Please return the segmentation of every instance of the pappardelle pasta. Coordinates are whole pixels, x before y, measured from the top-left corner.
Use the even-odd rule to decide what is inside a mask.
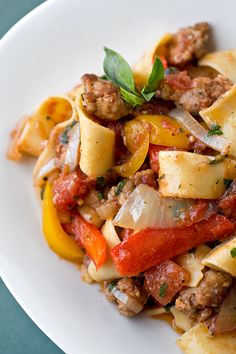
[[[33,183],[42,206],[43,232],[50,248],[59,256],[80,266],[85,282],[100,282],[106,296],[123,316],[134,316],[142,311],[148,315],[160,317],[167,314],[172,318],[173,327],[185,332],[177,342],[184,353],[236,353],[236,238],[235,234],[236,206],[236,49],[206,53],[210,26],[206,23],[198,23],[193,26],[181,29],[174,34],[167,33],[152,46],[131,68],[124,58],[112,49],[104,48],[105,54],[103,65],[104,75],[84,74],[78,86],[64,95],[50,97],[44,101],[34,113],[23,118],[13,132],[7,158],[18,161],[25,153],[37,158],[33,174]]]

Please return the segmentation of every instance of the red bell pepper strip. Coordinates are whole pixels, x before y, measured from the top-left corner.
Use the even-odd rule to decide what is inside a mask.
[[[221,215],[215,214],[208,219],[184,228],[162,229],[146,229],[134,234],[123,241],[111,250],[111,255],[114,263],[117,269],[122,275],[133,276],[138,274],[166,260],[174,257],[186,251],[203,243],[224,238],[233,233],[234,229],[234,224],[228,219]]]
[[[150,293],[160,304],[165,305],[171,302],[171,301],[178,291],[179,291],[183,288],[185,284],[189,279],[189,273],[182,267],[170,260],[166,260],[159,265],[151,268],[145,272],[145,288],[147,288]]]
[[[93,261],[95,264],[97,269],[101,267],[104,263],[106,258],[106,241],[101,233],[94,225],[89,223],[83,219],[80,215],[77,215],[73,221],[73,228],[75,235],[75,240],[80,246],[84,247],[88,255]]]

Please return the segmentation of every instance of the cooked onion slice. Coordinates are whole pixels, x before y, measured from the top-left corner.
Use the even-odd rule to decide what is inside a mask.
[[[56,158],[51,158],[53,159],[48,160],[41,168],[38,173],[37,177],[36,178],[36,183],[38,183],[43,180],[48,178],[51,173],[55,171],[58,167],[56,163]]]
[[[118,300],[127,306],[127,308],[135,313],[139,313],[143,308],[143,305],[139,302],[118,289],[117,288],[115,285],[110,291],[117,300]]]
[[[191,114],[184,110],[180,108],[176,108],[172,110],[171,110],[169,114],[171,116],[177,120],[179,124],[180,124],[186,129],[191,132],[192,135],[208,146],[214,149],[215,150],[219,151],[223,154],[227,154],[231,143],[232,142],[218,135],[208,136],[208,131],[201,126],[193,117]]]
[[[223,333],[229,331],[235,330],[236,328],[236,283],[235,283],[229,294],[226,297],[223,303],[218,316],[215,323],[215,327],[214,332],[217,333]]]
[[[65,164],[69,166],[70,172],[74,171],[78,165],[79,161],[79,156],[80,152],[79,148],[80,144],[80,126],[78,122],[71,128],[71,129],[69,133],[69,139],[68,146],[66,151],[65,160]]]
[[[113,221],[113,224],[120,227],[132,229],[161,228],[171,228],[193,223],[202,219],[207,218],[215,212],[215,209],[213,203],[209,203],[209,204],[202,214],[198,217],[193,216],[195,220],[191,220],[191,210],[194,215],[194,207],[196,203],[193,199],[187,199],[167,198],[163,197],[154,189],[148,185],[140,184],[130,195],[118,212]]]
[[[119,208],[119,206],[115,200],[109,200],[107,201],[96,208],[96,211],[99,216],[102,220],[112,219],[117,212],[117,211]]]

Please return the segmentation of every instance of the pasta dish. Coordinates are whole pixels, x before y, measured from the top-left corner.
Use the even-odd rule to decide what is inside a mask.
[[[122,56],[112,49],[104,47],[103,75],[83,74],[80,84],[64,95],[52,96],[43,101],[33,113],[22,118],[12,133],[7,157],[18,162],[25,153],[37,158],[33,173],[33,184],[42,207],[43,232],[48,245],[59,257],[78,264],[86,283],[100,282],[104,293],[122,315],[130,317],[142,312],[149,316],[168,317],[172,323],[182,334],[177,343],[184,353],[236,353],[236,238],[235,234],[236,212],[236,92],[236,49],[211,52],[207,50],[210,28],[207,23],[201,22],[173,33],[167,33],[153,44],[132,67]]]

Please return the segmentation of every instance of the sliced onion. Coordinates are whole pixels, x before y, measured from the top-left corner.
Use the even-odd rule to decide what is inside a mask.
[[[192,135],[205,144],[210,147],[216,150],[221,152],[224,155],[228,153],[229,148],[232,142],[218,135],[208,136],[208,131],[201,126],[193,117],[191,114],[181,108],[175,108],[169,112],[169,115],[177,120],[179,124],[180,124],[186,129],[191,132]]]
[[[117,288],[115,285],[110,291],[116,299],[123,303],[128,309],[135,313],[139,313],[143,308],[143,305],[139,302],[118,289]]]
[[[98,195],[98,191],[97,191],[94,189],[92,189],[89,193],[84,200],[85,204],[95,209],[100,206],[100,201]]]
[[[222,333],[234,330],[236,329],[236,283],[235,283],[230,292],[226,297],[223,303],[218,316],[215,322],[215,327],[213,331],[215,333]]]
[[[69,135],[69,139],[68,146],[66,151],[65,160],[65,164],[69,166],[70,172],[74,171],[78,165],[79,161],[79,157],[80,151],[79,152],[80,140],[80,126],[78,122],[71,128]]]
[[[148,185],[140,184],[130,195],[118,212],[113,221],[113,224],[120,227],[132,229],[161,228],[168,228],[179,227],[185,225],[189,225],[194,222],[207,218],[215,212],[214,203],[209,203],[207,209],[196,219],[195,215],[193,220],[191,220],[191,209],[194,213],[194,207],[196,206],[196,202],[192,199],[176,199],[162,197],[157,191]]]
[[[99,216],[102,220],[112,219],[117,212],[119,208],[117,201],[113,200],[109,201],[109,200],[103,204],[96,208],[96,211]]]
[[[57,164],[56,163],[56,158],[52,158],[43,165],[39,171],[36,180],[36,184],[37,182],[37,181],[42,180],[46,178],[48,178],[48,176],[58,168]]]
[[[78,206],[78,211],[81,216],[88,222],[94,225],[98,228],[99,228],[102,226],[103,222],[99,216],[98,215],[96,211],[91,207],[87,205],[83,205],[79,207]]]

